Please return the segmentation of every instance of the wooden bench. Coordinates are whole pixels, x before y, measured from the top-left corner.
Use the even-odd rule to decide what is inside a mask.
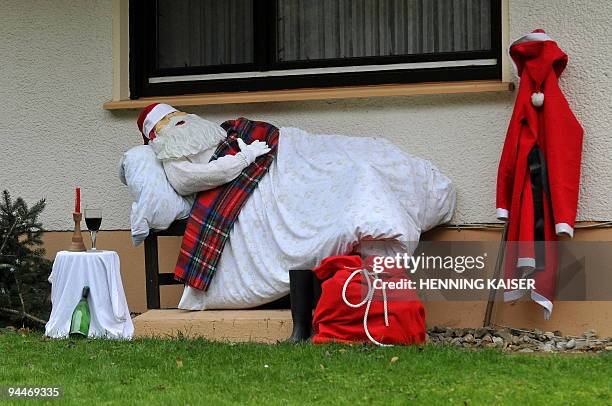
[[[158,242],[158,237],[170,237],[183,236],[187,223],[187,219],[175,221],[168,229],[161,231],[155,231],[151,230],[144,243],[145,257],[146,288],[147,304],[147,309],[160,309],[160,285],[175,285],[182,284],[174,279],[174,273],[159,273]],[[289,295],[262,306],[257,307],[254,309],[290,309],[290,304]]]
[[[147,304],[147,309],[160,309],[160,285],[173,285],[182,283],[174,280],[174,273],[159,273],[158,252],[158,238],[165,236],[183,236],[187,223],[187,219],[175,221],[167,230],[159,231],[155,231],[151,230],[144,243],[145,257],[146,288]]]

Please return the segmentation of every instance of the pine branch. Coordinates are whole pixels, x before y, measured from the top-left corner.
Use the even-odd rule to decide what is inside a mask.
[[[22,310],[22,313],[25,314],[26,312],[25,304],[22,293],[20,285],[20,282],[17,276],[17,273],[13,273],[14,278],[15,282],[15,285],[20,302]]]
[[[6,244],[9,239],[9,237],[12,233],[19,219],[18,217],[17,217],[11,227],[7,234],[6,234],[2,244],[0,247],[0,255],[2,255],[2,252],[5,247]]]
[[[41,199],[36,203],[29,209],[29,214],[33,217],[31,218],[35,219],[41,214],[44,209],[46,205],[46,203],[45,199]],[[35,223],[38,229],[42,225],[39,223]]]
[[[5,209],[8,215],[10,212],[10,208],[12,205],[12,203],[10,195],[8,191],[6,190],[3,191],[3,196],[4,204],[0,205],[0,208],[4,211]]]
[[[45,312],[48,306],[46,302],[39,300],[47,295],[48,288],[44,282],[50,263],[44,256],[44,251],[42,238],[44,231],[41,223],[38,218],[45,206],[45,202],[43,198],[29,208],[23,198],[12,199],[8,191],[4,190],[0,196],[0,256],[5,260],[6,264],[0,264],[3,290],[1,296],[3,300],[0,306],[0,312],[20,316],[22,320],[27,319],[44,324],[44,320],[32,315],[28,311],[37,313],[41,310]],[[9,273],[3,272],[9,268]]]

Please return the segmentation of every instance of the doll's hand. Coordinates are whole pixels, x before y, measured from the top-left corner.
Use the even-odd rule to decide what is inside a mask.
[[[271,150],[266,142],[260,141],[254,141],[250,144],[247,145],[242,139],[238,138],[237,140],[241,153],[243,153],[248,165],[249,165],[255,161],[257,157],[261,156],[267,153]]]

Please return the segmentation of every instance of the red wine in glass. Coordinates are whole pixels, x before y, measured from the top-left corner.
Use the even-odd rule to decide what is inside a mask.
[[[91,251],[96,251],[96,235],[100,228],[102,219],[102,213],[101,209],[93,208],[85,208],[85,219],[86,225],[90,233],[91,238],[92,242],[92,247]]]
[[[102,218],[86,218],[86,224],[89,231],[99,231],[99,229],[101,225]]]

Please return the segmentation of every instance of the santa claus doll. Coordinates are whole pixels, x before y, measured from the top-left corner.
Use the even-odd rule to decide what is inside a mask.
[[[227,134],[221,127],[196,115],[179,111],[171,106],[163,103],[154,103],[142,110],[138,118],[137,123],[145,143],[151,146],[157,157],[163,164],[168,181],[178,194],[185,196],[211,189],[229,182],[236,178],[239,174],[259,157],[269,152],[270,148],[265,142],[256,140],[247,145],[241,138],[237,139],[240,151],[234,155],[226,155],[211,161],[211,158],[220,142],[226,138]]]
[[[452,183],[429,162],[406,153],[383,138],[310,133],[294,127],[277,128],[268,123],[240,118],[217,125],[192,114],[186,114],[164,104],[154,104],[142,110],[137,122],[142,135],[162,164],[170,185],[181,195],[197,194],[187,224],[175,269],[175,278],[186,285],[178,308],[187,310],[232,309],[258,306],[283,297],[291,290],[291,304],[295,330],[292,338],[297,341],[309,337],[316,283],[310,270],[329,256],[358,252],[364,255],[373,255],[368,248],[371,244],[376,252],[412,252],[422,232],[450,219],[454,210],[455,194]]]

